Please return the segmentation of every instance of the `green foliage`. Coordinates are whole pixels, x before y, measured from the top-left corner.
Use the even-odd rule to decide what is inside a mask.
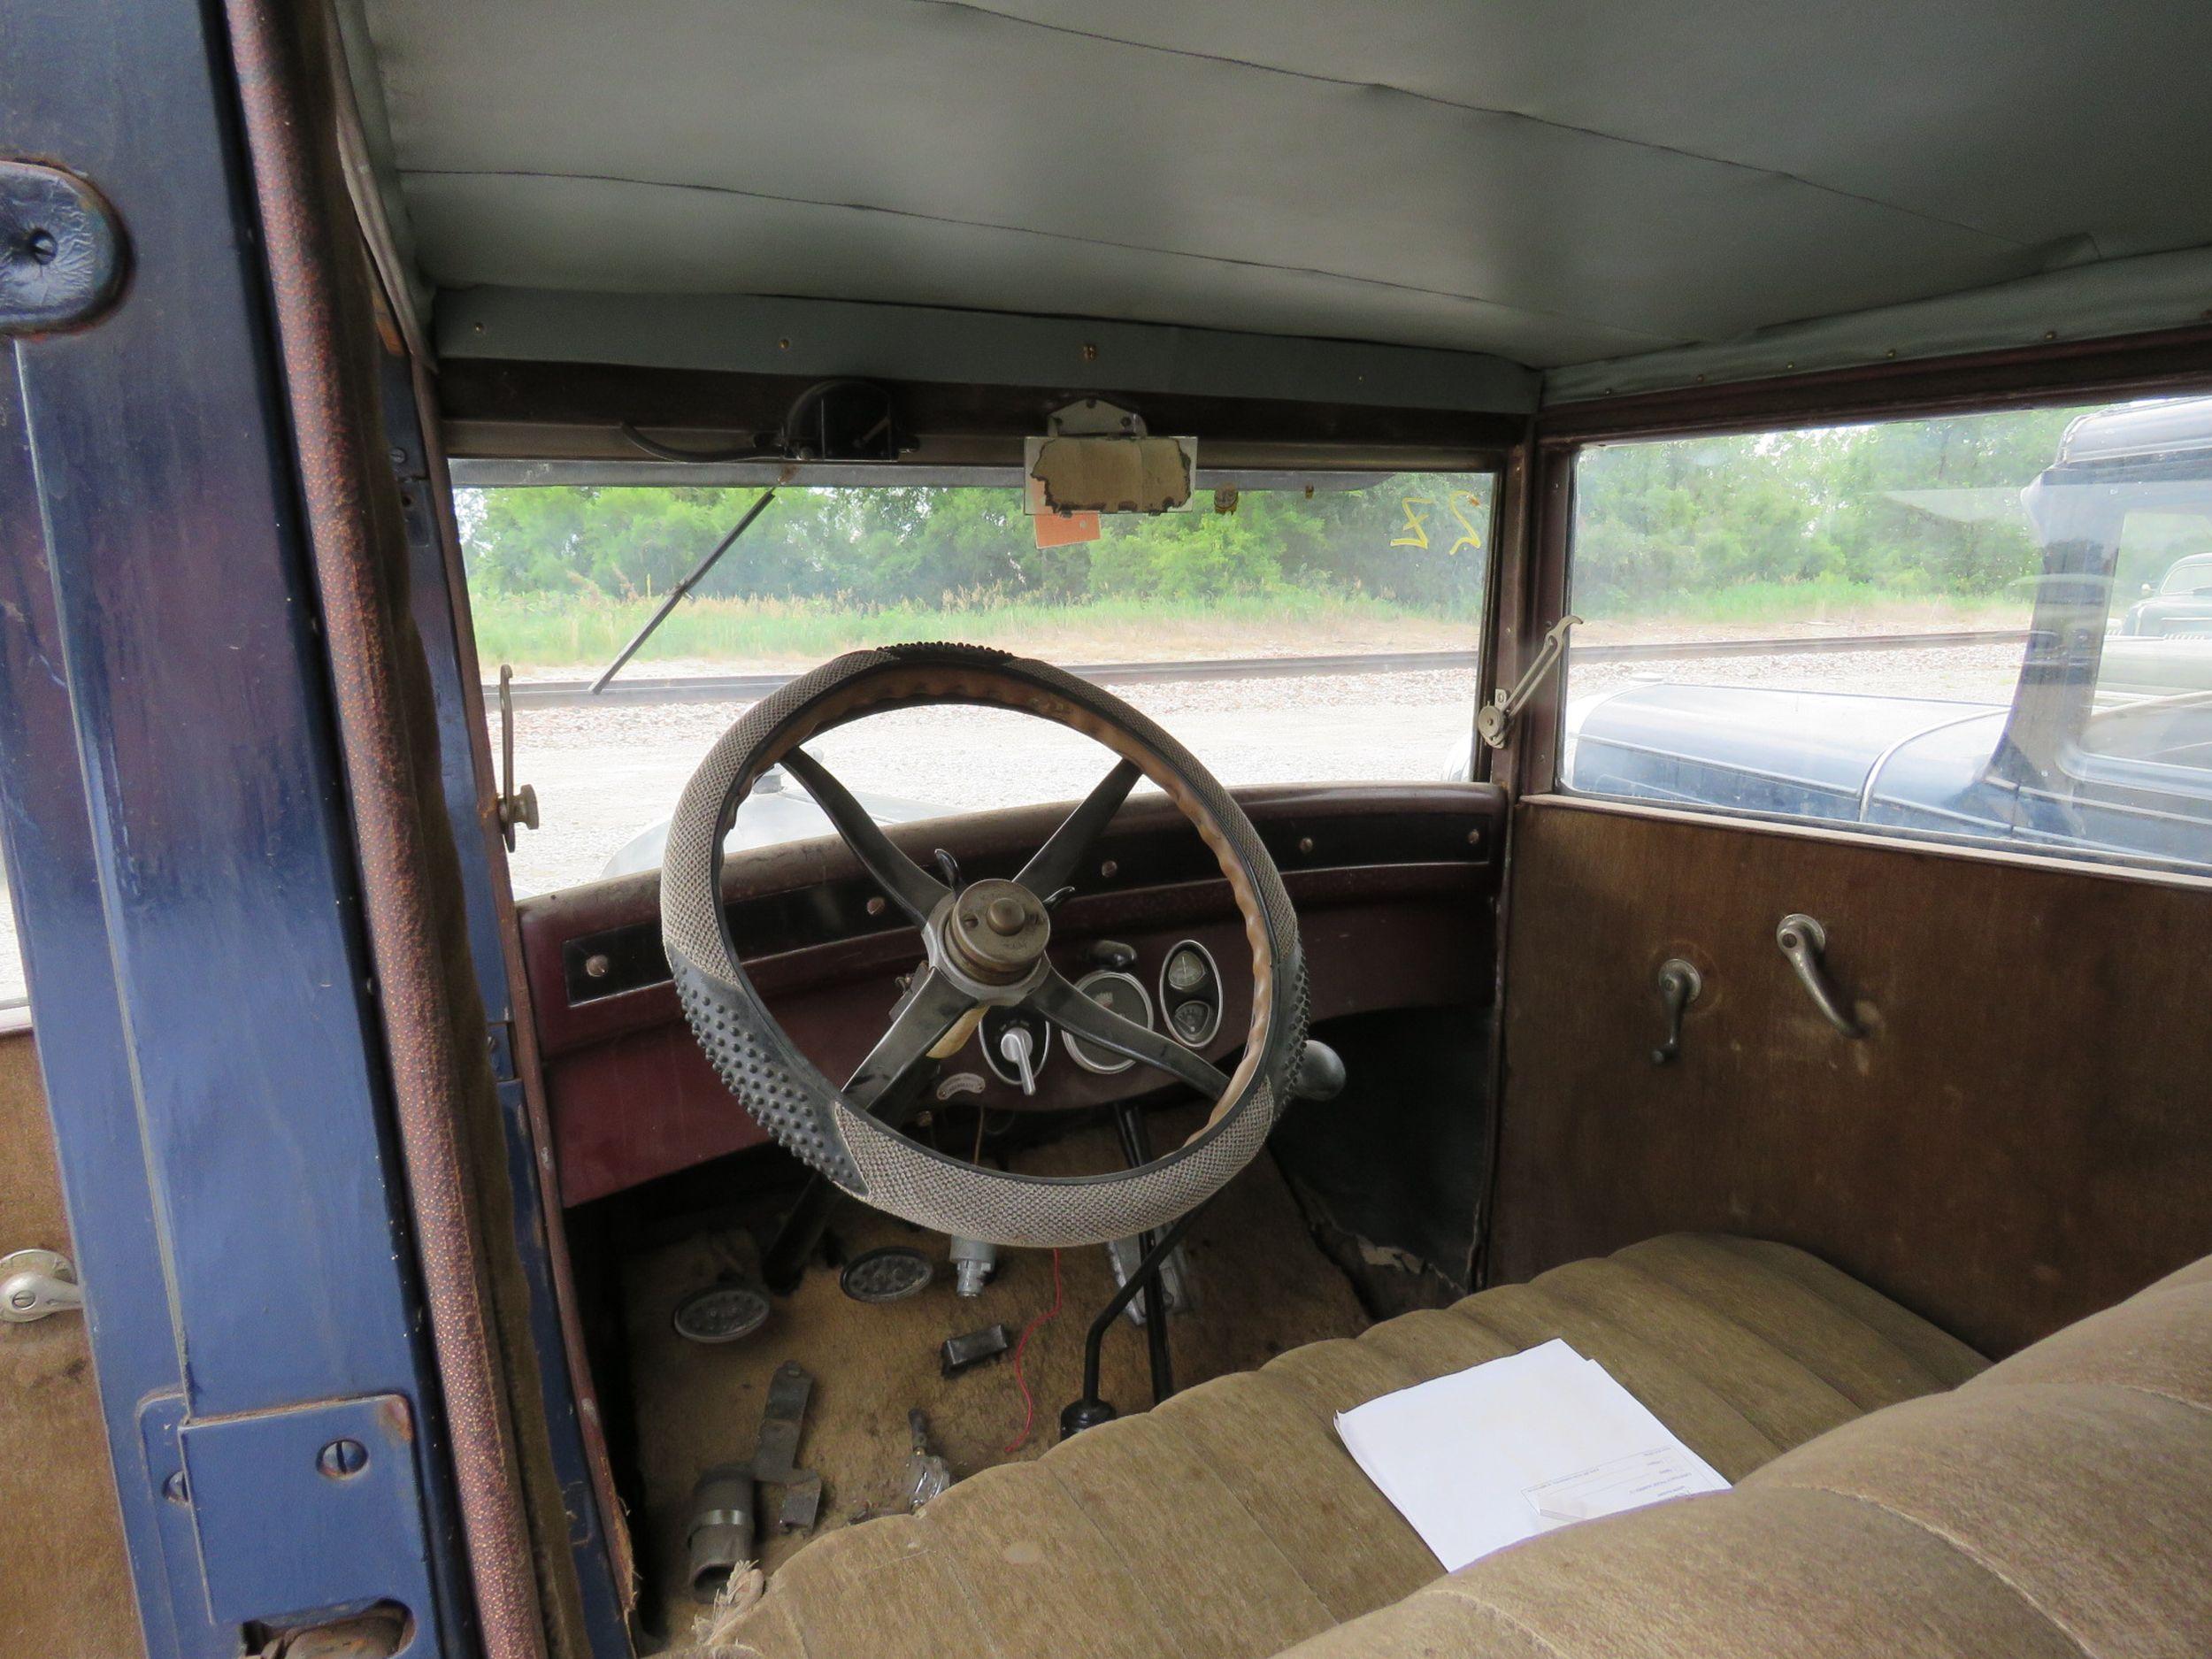
[[[1171,619],[1246,618],[1256,625],[1477,618],[1486,580],[1494,480],[1485,476],[1405,474],[1351,489],[1271,490],[1159,517],[1109,517],[1097,541],[1040,550],[1014,489],[895,487],[786,489],[664,626],[650,654],[715,657],[823,655],[862,642],[956,634],[983,640],[1077,628],[1126,637]],[[1898,603],[1962,613],[2020,601],[2041,557],[2016,493],[2049,464],[2072,410],[2051,410],[1598,447],[1577,468],[1573,605],[1586,616],[1760,624],[1863,614]],[[460,504],[471,587],[487,649],[523,662],[586,661],[609,657],[756,499],[750,488],[543,488],[464,493]],[[2147,580],[2164,566],[2146,554]]]
[[[1589,617],[1694,612],[1728,590],[1791,588],[1970,602],[2004,593],[2039,572],[2042,557],[2016,495],[2050,463],[2063,429],[2078,410],[2020,411],[1773,434],[1614,445],[1590,451],[1578,470],[1574,605]]]
[[[698,596],[782,602],[833,600],[862,611],[899,607],[969,608],[972,595],[1063,605],[1097,598],[1196,603],[1285,594],[1396,598],[1472,616],[1481,602],[1491,502],[1487,478],[1405,475],[1354,491],[1246,493],[1229,512],[1200,509],[1156,517],[1109,517],[1098,541],[1039,550],[1017,490],[888,487],[785,490],[695,591]],[[665,592],[710,549],[755,497],[750,489],[546,488],[469,492],[462,513],[472,592],[480,597],[626,600]]]

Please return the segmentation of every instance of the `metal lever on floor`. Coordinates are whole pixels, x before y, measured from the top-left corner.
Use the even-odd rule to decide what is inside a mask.
[[[1800,912],[1783,917],[1777,932],[1777,942],[1824,1017],[1843,1036],[1855,1040],[1865,1037],[1865,1028],[1848,1012],[1849,1005],[1835,987],[1825,969],[1824,956],[1827,942],[1824,928],[1816,919]]]
[[[1060,1421],[1061,1437],[1066,1438],[1083,1430],[1114,1419],[1118,1414],[1114,1407],[1099,1397],[1102,1348],[1106,1334],[1136,1295],[1156,1282],[1161,1268],[1206,1206],[1202,1205],[1181,1217],[1161,1233],[1143,1260],[1094,1319],[1086,1337],[1083,1396],[1063,1409]]]
[[[1679,957],[1668,959],[1660,968],[1656,985],[1666,1010],[1666,1034],[1663,1041],[1651,1051],[1654,1064],[1667,1064],[1680,1056],[1683,1018],[1688,1006],[1696,1000],[1701,990],[1701,977],[1693,964]]]

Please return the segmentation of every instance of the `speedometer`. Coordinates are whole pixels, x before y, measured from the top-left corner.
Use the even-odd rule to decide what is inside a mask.
[[[1112,970],[1098,970],[1079,979],[1076,987],[1103,1007],[1141,1026],[1150,1028],[1154,1021],[1150,998],[1142,984],[1128,973]],[[1069,1034],[1065,1037],[1066,1051],[1078,1065],[1096,1074],[1110,1075],[1127,1071],[1133,1064],[1133,1060]]]

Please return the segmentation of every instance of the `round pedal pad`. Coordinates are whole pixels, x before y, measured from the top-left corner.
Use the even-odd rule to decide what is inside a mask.
[[[768,1296],[761,1288],[741,1282],[719,1283],[688,1295],[678,1305],[673,1316],[673,1325],[678,1333],[696,1343],[717,1344],[735,1341],[752,1333],[764,1323],[772,1308]]]
[[[930,1282],[933,1271],[930,1261],[917,1249],[892,1245],[868,1251],[852,1259],[841,1271],[840,1283],[844,1294],[856,1302],[872,1304],[893,1302],[915,1294]]]

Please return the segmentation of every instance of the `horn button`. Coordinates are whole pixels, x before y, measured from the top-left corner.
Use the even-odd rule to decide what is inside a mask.
[[[1024,979],[1037,967],[1050,935],[1050,919],[1041,900],[1016,881],[987,878],[975,882],[956,895],[942,923],[942,939],[952,964],[972,979],[988,985],[1010,985]]]

